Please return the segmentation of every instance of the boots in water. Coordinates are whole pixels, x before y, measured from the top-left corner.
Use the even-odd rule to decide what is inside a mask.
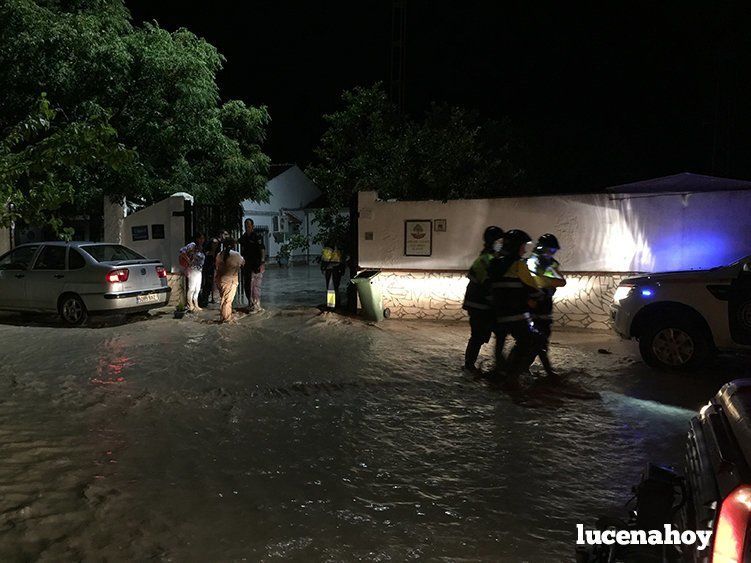
[[[546,350],[541,350],[538,354],[545,371],[548,381],[552,383],[561,383],[561,377],[554,369],[550,361]]]

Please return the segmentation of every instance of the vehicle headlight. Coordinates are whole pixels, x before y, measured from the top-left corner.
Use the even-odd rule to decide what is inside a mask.
[[[613,303],[617,304],[628,297],[634,289],[633,286],[622,285],[616,288],[613,298]]]

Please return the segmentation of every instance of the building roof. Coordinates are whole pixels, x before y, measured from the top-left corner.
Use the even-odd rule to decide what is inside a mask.
[[[751,181],[723,178],[685,172],[679,174],[629,183],[606,188],[606,192],[623,194],[632,193],[650,194],[665,193],[680,193],[701,192],[746,190],[751,189]]]
[[[288,210],[283,210],[283,213],[286,214],[289,219],[294,223],[300,224],[304,221],[292,212]]]
[[[268,181],[282,174],[288,170],[296,165],[293,163],[283,163],[279,164],[272,164],[269,166],[269,170]]]

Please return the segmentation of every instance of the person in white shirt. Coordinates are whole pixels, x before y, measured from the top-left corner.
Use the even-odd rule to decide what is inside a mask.
[[[193,242],[180,249],[179,255],[180,259],[180,263],[183,268],[187,283],[186,299],[188,311],[200,311],[202,310],[198,303],[198,296],[200,292],[202,281],[202,271],[205,259],[205,255],[203,249],[205,238],[202,233],[197,233]]]

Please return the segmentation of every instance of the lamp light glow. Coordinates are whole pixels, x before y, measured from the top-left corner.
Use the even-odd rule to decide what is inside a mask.
[[[625,299],[629,296],[633,289],[633,286],[629,285],[620,285],[616,290],[613,297],[613,300],[616,304]]]

